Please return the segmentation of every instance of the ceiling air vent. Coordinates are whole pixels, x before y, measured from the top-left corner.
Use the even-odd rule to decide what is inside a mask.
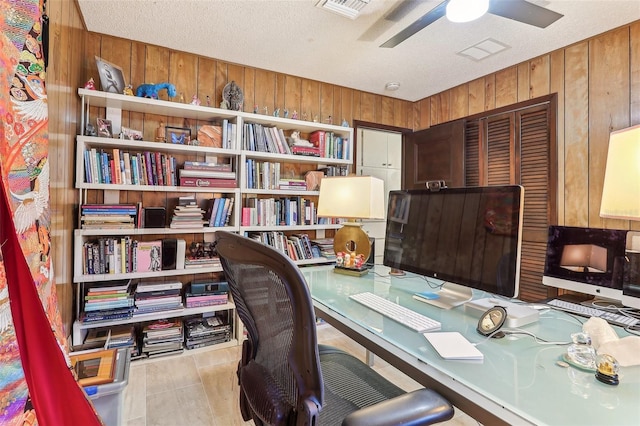
[[[329,11],[335,13],[345,16],[351,19],[355,19],[359,14],[362,9],[368,4],[370,0],[320,0],[315,6]]]

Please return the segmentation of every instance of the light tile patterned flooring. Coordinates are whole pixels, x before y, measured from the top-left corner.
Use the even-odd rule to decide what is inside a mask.
[[[214,426],[253,425],[253,421],[247,422],[243,421],[238,408],[238,388],[236,374],[237,363],[240,358],[240,347],[203,351],[157,360],[131,363],[129,383],[124,392],[123,426]],[[318,327],[318,339],[320,343],[336,346],[365,360],[365,349],[328,325],[324,324]],[[377,357],[373,367],[387,378],[408,391],[420,388],[419,384]],[[477,426],[478,422],[457,409],[454,418],[441,424],[451,426]]]

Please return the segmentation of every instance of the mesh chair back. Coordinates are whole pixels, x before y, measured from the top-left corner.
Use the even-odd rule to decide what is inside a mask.
[[[265,382],[253,383],[251,387],[263,385],[271,389],[241,389],[246,395],[268,394],[270,398],[282,399],[290,408],[289,422],[301,411],[316,411],[312,406],[322,406],[322,379],[317,348],[317,342],[312,303],[306,282],[296,265],[286,256],[271,247],[231,233],[219,231],[216,235],[216,249],[220,257],[239,316],[247,331],[248,338],[238,374],[242,375],[242,369],[249,364],[257,365],[269,377]],[[254,413],[260,411],[255,402],[249,402]],[[272,419],[266,420],[262,417],[265,422],[272,423]]]

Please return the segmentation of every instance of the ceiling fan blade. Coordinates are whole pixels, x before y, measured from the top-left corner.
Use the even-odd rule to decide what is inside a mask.
[[[374,41],[381,35],[411,12],[418,6],[427,0],[400,0],[393,8],[368,28],[358,39],[360,41]]]
[[[449,1],[444,1],[407,27],[385,42],[379,47],[389,48],[393,48],[416,33],[442,17],[446,15],[446,6]]]
[[[538,27],[545,28],[562,17],[563,15],[540,6],[536,5],[524,0],[491,0],[488,11],[489,13]]]

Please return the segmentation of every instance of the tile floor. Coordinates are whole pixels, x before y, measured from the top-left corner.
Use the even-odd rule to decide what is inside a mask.
[[[236,374],[237,363],[240,357],[240,346],[226,349],[194,352],[152,361],[133,362],[130,370],[129,383],[124,392],[123,426],[215,426],[252,425],[254,422],[243,422],[238,407],[238,388]],[[364,360],[366,350],[325,323],[317,328],[319,342],[332,345],[348,351]],[[420,385],[385,362],[376,357],[374,368],[387,378],[408,391],[418,389]],[[478,422],[457,409],[454,418],[442,425],[477,426]]]

